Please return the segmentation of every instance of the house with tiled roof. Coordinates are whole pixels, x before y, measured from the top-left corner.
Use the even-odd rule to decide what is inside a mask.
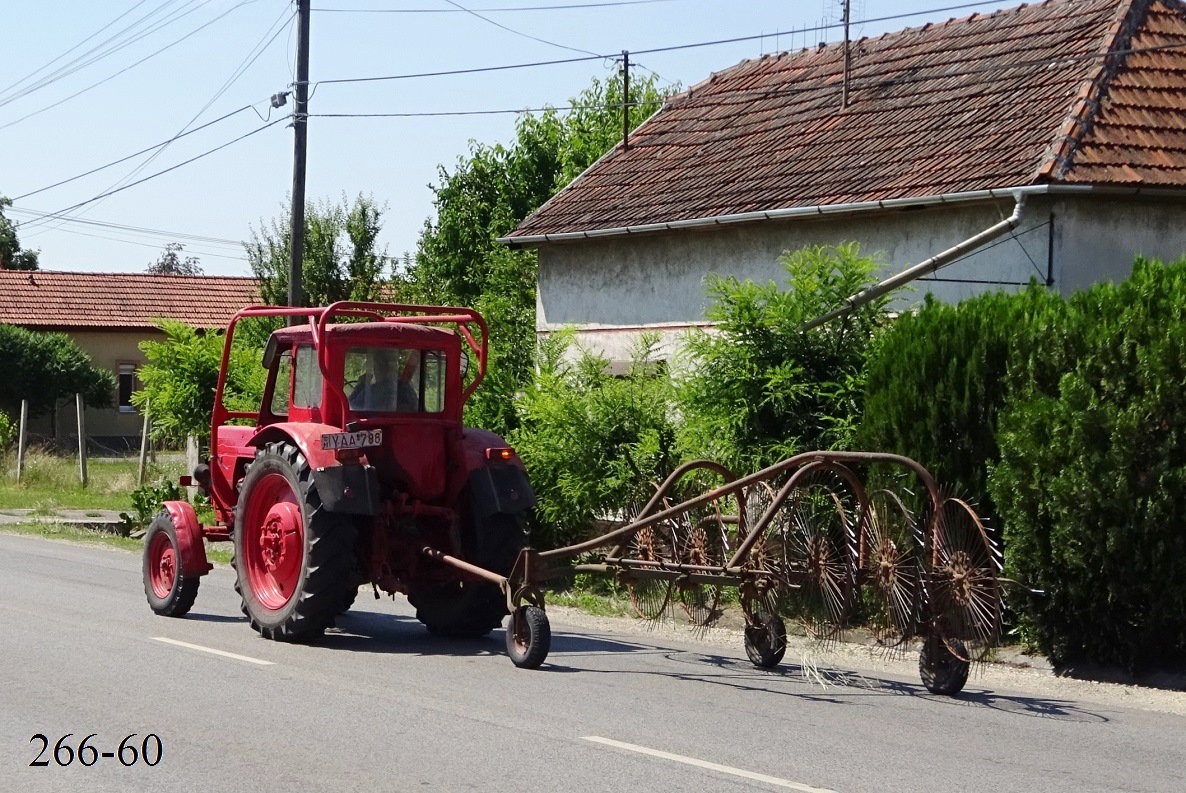
[[[914,301],[928,291],[951,302],[987,289],[1014,288],[1036,278],[1063,293],[1128,274],[1135,254],[1175,259],[1186,251],[1186,4],[1178,0],[1051,0],[843,43],[745,60],[672,98],[652,117],[502,240],[511,246],[537,249],[539,264],[537,319],[540,332],[575,325],[589,345],[619,357],[640,328],[674,333],[704,320],[703,276],[711,272],[761,281],[786,279],[776,260],[783,251],[856,240],[864,253],[880,253],[888,277],[972,239],[945,267],[915,283]]]
[[[164,339],[156,323],[162,318],[178,320],[199,328],[224,328],[238,309],[259,301],[258,285],[254,278],[232,277],[0,270],[0,322],[36,331],[65,332],[100,366],[112,370],[118,383],[113,409],[88,408],[85,419],[87,436],[103,444],[118,446],[138,437],[143,420],[129,400],[136,385],[136,371],[145,360],[138,346],[142,341]],[[30,427],[35,434],[61,438],[77,436],[73,410],[62,410],[59,416],[40,417]]]

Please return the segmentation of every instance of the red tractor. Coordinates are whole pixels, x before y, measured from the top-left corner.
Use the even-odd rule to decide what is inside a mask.
[[[361,584],[406,596],[431,634],[474,638],[491,632],[515,606],[506,645],[517,666],[538,666],[546,655],[551,634],[541,607],[518,605],[506,582],[524,547],[523,519],[536,500],[522,464],[500,436],[462,425],[462,406],[485,376],[488,331],[482,316],[469,309],[341,301],[325,308],[249,307],[237,313],[228,326],[212,417],[209,464],[200,465],[191,480],[213,505],[217,524],[204,527],[187,501],[168,501],[146,533],[143,571],[146,596],[153,611],[164,616],[183,616],[193,606],[201,576],[210,571],[202,540],[233,542],[233,565],[244,614],[263,637],[291,642],[316,638],[351,606]],[[272,332],[262,357],[267,379],[259,410],[234,410],[226,404],[227,375],[236,324],[248,317],[286,317],[306,321]]]

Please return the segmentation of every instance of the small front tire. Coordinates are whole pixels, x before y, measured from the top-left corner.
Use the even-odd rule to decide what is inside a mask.
[[[757,667],[767,669],[776,667],[784,657],[787,646],[787,634],[784,621],[777,614],[767,614],[758,618],[756,626],[746,627],[744,634],[745,648],[748,659]]]
[[[931,693],[943,695],[954,695],[962,690],[968,679],[970,668],[969,656],[964,644],[956,639],[945,639],[937,635],[926,638],[920,651],[919,662],[920,677],[924,685]]]
[[[539,667],[545,660],[550,649],[551,634],[549,621],[545,611],[537,606],[526,605],[518,607],[511,616],[506,629],[506,643],[508,655],[514,664],[519,668],[534,669]]]
[[[146,532],[143,559],[143,580],[146,597],[153,612],[159,615],[173,617],[183,617],[192,607],[195,601],[201,577],[184,577],[182,567],[180,549],[175,526],[168,512],[162,511],[151,523]]]

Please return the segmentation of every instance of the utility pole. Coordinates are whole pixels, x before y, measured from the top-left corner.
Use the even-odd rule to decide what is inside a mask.
[[[622,131],[623,150],[628,149],[630,97],[629,90],[629,54],[627,50],[622,50],[623,102]]]
[[[307,143],[307,116],[309,65],[310,0],[295,0],[298,7],[297,63],[293,119],[294,133],[294,157],[291,199],[291,253],[288,298],[288,306],[301,306],[305,303],[301,279],[303,264],[306,165]],[[296,318],[292,317],[289,324],[296,324]]]

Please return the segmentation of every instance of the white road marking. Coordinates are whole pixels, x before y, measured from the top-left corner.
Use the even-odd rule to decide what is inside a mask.
[[[659,758],[691,765],[757,781],[780,787],[808,793],[836,793],[828,789],[817,788],[783,779],[698,759],[596,736],[585,736],[584,740]]]
[[[232,659],[260,665],[274,665],[274,662],[254,658],[185,642],[163,637],[153,637],[154,640],[181,647]]]

